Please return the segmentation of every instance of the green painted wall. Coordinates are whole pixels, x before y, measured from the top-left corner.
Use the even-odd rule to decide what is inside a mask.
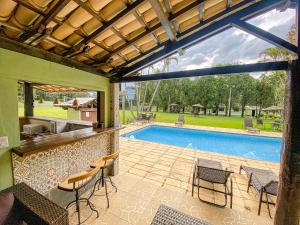
[[[8,136],[9,140],[9,148],[0,149],[0,190],[1,190],[12,185],[13,181],[11,159],[10,149],[19,145],[18,103],[17,98],[17,80],[25,80],[35,82],[68,86],[81,88],[98,91],[105,91],[105,125],[108,126],[110,119],[110,109],[109,105],[110,99],[110,89],[109,80],[106,78],[68,67],[37,58],[14,52],[0,48],[0,136]]]

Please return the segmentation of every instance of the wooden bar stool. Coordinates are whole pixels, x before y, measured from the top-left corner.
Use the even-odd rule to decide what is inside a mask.
[[[69,192],[75,192],[75,200],[71,201],[67,206],[66,209],[74,203],[76,204],[76,211],[78,215],[78,224],[80,224],[86,221],[89,217],[82,222],[81,223],[80,216],[80,202],[86,202],[92,211],[96,212],[97,216],[98,219],[99,215],[99,212],[95,209],[94,205],[90,202],[89,198],[84,198],[80,197],[80,193],[79,195],[80,190],[84,189],[87,185],[93,181],[99,171],[100,167],[97,167],[84,171],[72,175],[63,181],[58,184],[58,189]]]
[[[112,181],[111,177],[107,175],[107,176],[104,175],[105,169],[106,169],[113,165],[115,161],[119,156],[119,152],[116,152],[112,154],[107,156],[102,157],[96,160],[91,164],[91,168],[99,168],[101,173],[99,179],[95,182],[93,190],[89,198],[90,199],[93,195],[96,196],[102,196],[94,193],[98,184],[98,190],[100,189],[100,185],[103,187],[105,187],[105,193],[107,201],[107,208],[109,208],[109,199],[108,197],[107,182],[105,181],[109,180],[109,181],[114,188],[115,190],[115,192],[117,192],[117,188],[113,181]]]

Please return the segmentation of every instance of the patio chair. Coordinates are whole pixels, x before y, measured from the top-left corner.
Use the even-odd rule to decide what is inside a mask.
[[[260,130],[256,128],[254,128],[253,123],[253,122],[252,118],[245,118],[244,121],[244,128],[247,129],[248,132],[253,133],[260,133]]]
[[[102,196],[100,195],[95,194],[95,191],[98,184],[98,190],[100,189],[100,185],[103,187],[105,187],[105,193],[107,201],[107,208],[109,208],[109,200],[107,186],[107,179],[115,190],[115,192],[117,192],[117,188],[116,186],[109,175],[105,175],[105,170],[106,170],[112,166],[113,166],[115,161],[117,160],[119,156],[119,152],[116,152],[112,154],[107,156],[102,157],[93,162],[90,166],[93,168],[99,168],[100,174],[100,176],[96,182],[95,181],[94,187],[88,199],[89,199],[93,196]]]
[[[273,130],[277,130],[281,129],[281,121],[277,120],[275,120],[272,124]]]
[[[127,117],[127,121],[129,124],[138,125],[140,124],[140,121],[137,120],[132,117],[133,116],[128,115]]]
[[[95,167],[95,168],[87,170],[87,171],[80,172],[72,175],[63,181],[58,184],[58,189],[69,192],[75,192],[75,200],[71,201],[66,207],[67,208],[71,206],[71,205],[75,203],[76,205],[76,210],[78,217],[78,224],[82,224],[90,217],[86,218],[83,222],[81,222],[80,211],[80,202],[86,202],[92,211],[96,212],[97,216],[98,219],[99,215],[99,212],[95,209],[94,205],[90,202],[89,198],[84,198],[79,196],[87,186],[93,181],[97,174],[99,170],[99,167]]]
[[[177,122],[175,122],[175,126],[183,126],[183,125],[185,122],[184,115],[179,115]]]
[[[156,114],[153,114],[150,119],[150,122],[153,122],[156,118]]]
[[[230,197],[230,208],[232,208],[232,200],[233,192],[232,179],[230,179],[230,187],[228,187],[228,181],[230,176],[233,172],[226,169],[222,169],[222,166],[220,162],[211,160],[202,159],[198,158],[196,162],[195,162],[193,175],[192,188],[192,197],[194,193],[194,187],[198,187],[198,197],[200,201],[219,207],[225,207],[227,204],[227,199],[229,195]],[[218,204],[204,200],[200,198],[199,189],[201,188],[215,192],[224,194],[225,202],[223,205]],[[213,188],[210,188],[203,186],[200,185],[200,180],[203,180],[210,183],[215,184],[219,184],[224,185],[224,191],[217,190]]]
[[[271,217],[270,209],[269,204],[275,205],[276,204],[271,201],[269,201],[269,195],[276,196],[277,196],[278,184],[278,177],[270,170],[259,169],[241,165],[239,173],[241,174],[241,171],[244,170],[248,178],[248,183],[247,192],[249,192],[249,189],[251,185],[259,195],[258,215],[260,215],[262,202],[267,204],[267,205],[269,216]],[[265,194],[267,200],[263,200],[263,194]]]
[[[261,126],[264,127],[264,123],[263,119],[257,118],[256,123],[257,126]]]

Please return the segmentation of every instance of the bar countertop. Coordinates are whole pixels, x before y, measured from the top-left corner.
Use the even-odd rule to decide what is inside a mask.
[[[105,133],[109,133],[117,131],[124,128],[125,127],[121,127],[103,128],[105,129],[99,128],[95,129],[91,127],[90,128],[86,128],[78,130],[63,133],[46,136],[38,137],[34,138],[30,140],[25,140],[21,141],[20,146],[18,147],[13,148],[12,151],[21,157],[25,157],[39,152],[46,151],[51,148],[75,142],[95,136],[100,135]]]

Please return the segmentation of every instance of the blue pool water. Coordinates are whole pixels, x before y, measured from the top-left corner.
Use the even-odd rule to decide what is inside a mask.
[[[152,125],[142,129],[122,135],[122,137],[126,137],[165,144],[173,145],[181,147],[196,149],[225,154],[232,155],[261,160],[265,160],[275,162],[280,162],[280,153],[282,141],[280,138],[276,138],[237,134],[209,131],[167,127],[163,126]]]

